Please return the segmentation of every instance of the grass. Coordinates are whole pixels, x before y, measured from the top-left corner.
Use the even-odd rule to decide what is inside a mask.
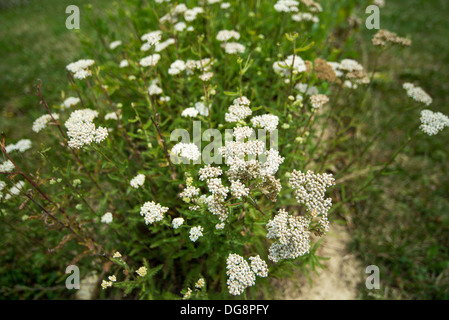
[[[65,21],[68,16],[65,12],[66,5],[75,4],[81,8],[81,28],[79,32],[88,34],[92,30],[83,19],[83,6],[91,1],[46,0],[24,2],[0,9],[0,50],[1,54],[0,71],[0,131],[5,133],[12,142],[32,134],[30,125],[42,112],[42,108],[38,103],[38,98],[32,95],[35,85],[41,81],[49,101],[62,101],[60,92],[67,87],[66,65],[82,55],[82,50],[74,30],[65,29]],[[12,225],[1,225],[0,230],[2,237],[0,253],[2,257],[0,288],[0,296],[11,299],[42,298],[50,299],[68,297],[65,286],[61,286],[63,274],[55,272],[58,259],[49,255],[48,249],[56,245],[45,240],[48,230],[44,228],[34,233],[32,226],[21,231]],[[108,4],[107,0],[94,1],[97,10]]]
[[[46,1],[28,1],[7,7],[0,11],[0,51],[2,56],[0,66],[0,108],[1,112],[0,127],[11,138],[19,138],[24,134],[15,128],[20,126],[24,127],[42,113],[42,109],[38,104],[38,99],[30,94],[34,93],[34,86],[41,82],[50,102],[61,100],[61,91],[67,87],[67,76],[64,67],[82,54],[82,49],[75,33],[89,34],[92,30],[83,17],[83,7],[91,2],[86,0],[71,1],[67,0],[48,0]],[[65,8],[72,3],[80,7],[80,30],[70,30],[65,27],[66,20],[69,15],[65,13]],[[109,1],[101,0],[96,2],[93,9],[99,11],[107,5]]]
[[[411,299],[449,299],[449,293],[449,187],[447,146],[449,142],[447,131],[435,137],[421,136],[414,141],[392,165],[393,174],[382,178],[376,182],[368,200],[358,205],[356,212],[352,215],[353,223],[352,233],[353,237],[352,248],[366,265],[373,264],[379,266],[381,274],[381,289],[371,291],[366,289],[363,282],[361,288],[362,298]],[[377,80],[374,85],[380,88],[387,82],[395,90],[386,96],[377,95],[378,99],[369,107],[377,109],[378,122],[373,125],[381,125],[389,116],[389,110],[406,106],[412,101],[402,99],[404,93],[401,87],[403,82],[416,82],[433,97],[434,101],[429,109],[447,114],[448,96],[449,61],[449,42],[447,38],[447,15],[449,11],[449,4],[444,1],[412,1],[404,2],[390,0],[381,12],[381,27],[412,39],[414,44],[408,49],[391,52],[382,57]],[[410,123],[416,123],[419,116],[419,110],[407,113],[394,120],[396,129],[391,132],[386,132],[383,138],[372,151],[372,156],[382,160],[389,157],[384,153],[404,141],[406,133],[402,128],[410,127]],[[390,78],[389,74],[397,74],[398,78]],[[365,42],[369,41],[368,33],[364,33],[366,37]]]

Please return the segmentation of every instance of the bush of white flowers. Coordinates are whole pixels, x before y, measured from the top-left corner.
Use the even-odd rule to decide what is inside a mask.
[[[355,199],[393,160],[402,147],[360,186],[344,179],[366,154],[364,150],[347,156],[343,152],[357,136],[355,132],[372,83],[375,68],[370,70],[344,51],[345,35],[330,35],[337,28],[347,28],[349,33],[358,31],[346,23],[359,1],[236,1],[144,1],[128,0],[115,4],[115,10],[102,20],[91,14],[90,21],[98,30],[98,35],[81,39],[86,54],[77,61],[67,61],[68,86],[60,101],[47,101],[45,96],[49,86],[45,83],[36,85],[36,98],[42,108],[42,115],[29,125],[43,144],[34,144],[31,136],[15,142],[3,136],[0,144],[4,157],[1,163],[0,200],[5,210],[14,211],[19,207],[28,211],[24,220],[38,220],[55,244],[50,253],[61,262],[61,270],[71,263],[79,266],[83,277],[96,272],[101,297],[123,297],[155,299],[193,299],[258,298],[269,294],[270,279],[285,276],[295,268],[314,268],[320,263],[315,251],[332,224],[332,213]],[[418,110],[416,123],[409,126],[416,134],[435,135],[449,125],[448,116],[430,111],[431,97],[416,84],[404,83],[405,94],[410,97],[411,110]],[[381,29],[372,39],[374,56],[392,46],[407,47],[411,41]],[[32,166],[22,164],[21,152],[34,161]],[[338,47],[329,39],[338,37]],[[373,141],[364,142],[367,149]]]

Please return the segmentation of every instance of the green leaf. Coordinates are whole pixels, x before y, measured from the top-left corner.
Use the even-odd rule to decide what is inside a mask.
[[[314,46],[315,42],[313,42],[309,43],[309,44],[299,48],[296,48],[294,52],[296,53],[301,52],[302,52],[306,51],[310,49]]]

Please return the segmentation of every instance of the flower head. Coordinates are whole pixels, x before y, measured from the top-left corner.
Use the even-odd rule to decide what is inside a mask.
[[[147,268],[144,266],[140,267],[137,271],[136,269],[136,273],[141,277],[144,277],[147,273]]]
[[[96,128],[95,123],[94,125],[93,120],[98,116],[98,112],[90,109],[83,109],[72,112],[69,118],[65,123],[66,128],[68,129],[67,134],[70,139],[68,142],[69,147],[78,149],[86,145],[90,145],[92,142],[99,143],[106,139],[108,135],[108,129],[101,127]]]
[[[420,129],[425,133],[431,136],[437,134],[446,127],[449,127],[449,117],[445,115],[440,112],[434,112],[426,109],[421,112],[421,122]]]
[[[173,219],[172,224],[174,229],[176,229],[180,227],[184,222],[184,219],[180,217],[178,218]]]
[[[146,224],[151,224],[158,221],[162,220],[164,217],[164,213],[165,213],[170,209],[167,207],[163,207],[159,204],[158,204],[153,201],[149,202],[147,202],[142,206],[140,211],[140,215],[143,216]]]
[[[190,233],[189,237],[192,242],[196,242],[196,241],[198,238],[203,236],[202,230],[203,232],[203,227],[201,226],[195,226],[190,229]]]
[[[198,160],[201,156],[201,154],[199,150],[197,145],[193,143],[182,143],[182,142],[177,144],[172,148],[171,153],[173,156],[177,156],[188,159],[189,160],[194,160],[192,161]]]
[[[101,218],[101,222],[106,224],[110,224],[113,220],[113,218],[112,213],[108,212],[104,214]]]
[[[136,188],[136,189],[143,185],[145,181],[145,175],[141,174],[139,174],[133,178],[130,182],[131,187]]]
[[[66,66],[66,69],[73,73],[73,77],[76,79],[80,79],[81,80],[90,76],[91,76],[91,72],[89,69],[95,62],[94,60],[90,59],[81,59]]]
[[[33,122],[32,129],[35,133],[39,132],[46,127],[48,123],[54,119],[57,120],[59,119],[59,115],[55,113],[51,115],[49,114],[42,115]],[[53,119],[52,117],[53,115]]]
[[[228,290],[231,295],[239,295],[243,293],[247,287],[254,286],[256,277],[254,273],[251,269],[247,261],[245,261],[243,257],[237,254],[230,254],[227,259],[227,271],[228,281],[227,279]]]

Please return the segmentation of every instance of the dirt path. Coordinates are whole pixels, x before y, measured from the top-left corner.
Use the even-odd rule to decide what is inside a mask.
[[[364,269],[357,260],[346,248],[349,241],[350,237],[344,226],[333,223],[329,232],[322,242],[321,246],[318,250],[317,255],[331,258],[328,260],[323,260],[322,264],[325,266],[325,269],[318,269],[319,274],[312,274],[312,285],[310,286],[306,278],[302,275],[298,275],[298,281],[295,283],[291,281],[282,280],[277,284],[282,293],[279,299],[288,300],[354,300],[358,298],[358,292],[357,287],[364,273]]]

